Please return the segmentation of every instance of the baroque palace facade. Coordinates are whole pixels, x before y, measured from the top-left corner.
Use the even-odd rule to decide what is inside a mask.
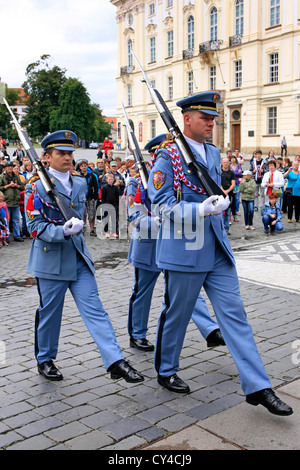
[[[259,148],[266,154],[271,149],[280,155],[280,142],[284,135],[287,141],[289,155],[300,154],[300,0],[110,0],[116,8],[116,18],[118,29],[118,55],[119,73],[117,77],[117,125],[124,145],[126,134],[122,106],[123,102],[141,149],[154,136],[167,131],[152,101],[146,85],[141,81],[142,74],[131,52],[133,50],[147,74],[150,81],[161,94],[180,128],[183,122],[180,109],[176,105],[177,101],[190,95],[210,90],[217,90],[222,96],[218,106],[219,116],[214,129],[213,142],[221,151],[238,149],[246,155]]]

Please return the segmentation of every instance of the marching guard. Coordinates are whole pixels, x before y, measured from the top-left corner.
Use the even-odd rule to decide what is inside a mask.
[[[153,291],[157,280],[161,272],[156,263],[156,241],[160,224],[159,218],[154,216],[151,210],[151,204],[146,192],[143,187],[139,173],[137,172],[136,176],[129,179],[127,191],[127,202],[130,221],[134,227],[130,244],[128,260],[134,268],[134,283],[129,303],[128,320],[128,331],[130,338],[130,346],[143,351],[150,351],[154,350],[154,345],[149,342],[146,337],[148,326],[149,315]],[[223,346],[225,343],[216,322],[210,316],[207,306],[203,297],[199,294],[192,317],[192,319],[200,331],[203,337],[207,339],[207,347]],[[167,140],[168,134],[162,134],[149,141],[144,149],[153,154],[160,144],[167,145],[169,141]],[[176,387],[173,381],[172,388]]]
[[[100,352],[105,367],[114,379],[123,378],[128,382],[140,382],[145,379],[125,361],[109,318],[101,303],[94,274],[94,263],[86,246],[82,232],[86,193],[86,180],[71,169],[77,136],[73,132],[61,130],[47,135],[41,142],[50,165],[48,171],[52,182],[59,193],[76,212],[78,216],[66,221],[62,216],[57,206],[45,190],[39,177],[33,177],[26,186],[26,199],[27,225],[33,239],[29,257],[27,271],[36,277],[40,303],[36,311],[35,328],[35,353],[39,373],[49,380],[62,380],[62,374],[53,362],[57,355],[64,300],[67,289],[71,292],[80,313]]]
[[[276,396],[272,388],[256,346],[251,327],[248,322],[240,292],[234,257],[223,225],[222,214],[229,204],[228,198],[213,195],[209,197],[202,188],[197,174],[188,167],[183,158],[177,144],[172,143],[156,151],[156,158],[148,182],[148,193],[157,215],[162,221],[157,242],[156,259],[158,267],[164,270],[165,282],[165,293],[163,306],[158,325],[155,353],[155,365],[158,375],[158,383],[171,390],[172,384],[176,379],[176,391],[188,392],[189,386],[177,376],[180,355],[187,327],[194,309],[202,285],[212,304],[222,335],[239,371],[242,388],[246,396],[246,401],[253,405],[263,404],[271,413],[279,415],[290,415],[294,411]],[[184,122],[184,136],[197,161],[207,168],[210,175],[219,186],[221,182],[220,151],[213,145],[206,142],[211,136],[215,119],[218,115],[217,104],[220,99],[219,92],[206,92],[180,100],[177,104],[182,110]],[[198,244],[195,235],[202,231],[203,236]],[[193,234],[195,243],[194,250],[191,241]]]

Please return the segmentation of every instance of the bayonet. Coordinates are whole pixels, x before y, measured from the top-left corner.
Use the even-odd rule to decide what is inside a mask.
[[[161,95],[151,84],[142,66],[133,51],[131,51],[141,70],[143,77],[143,82],[145,82],[154,103],[163,121],[172,137],[176,143],[183,157],[186,164],[192,171],[196,173],[204,190],[208,196],[217,195],[221,195],[226,199],[226,195],[209,174],[209,173],[206,167],[198,161],[187,143],[185,138],[167,106]]]
[[[40,179],[44,188],[47,193],[56,203],[62,215],[66,221],[71,219],[73,217],[80,218],[76,212],[70,207],[63,196],[59,194],[55,187],[54,183],[52,183],[48,173],[45,168],[37,154],[26,131],[22,129],[20,124],[11,109],[8,103],[4,97],[3,101],[9,112],[11,116],[16,129],[18,133],[19,138],[28,157],[32,163],[34,168]]]
[[[130,124],[126,110],[122,101],[123,112],[124,112],[128,138],[130,145],[130,147],[133,153],[135,161],[137,165],[140,175],[142,183],[144,189],[147,190],[148,184],[148,172],[141,152],[135,135]]]

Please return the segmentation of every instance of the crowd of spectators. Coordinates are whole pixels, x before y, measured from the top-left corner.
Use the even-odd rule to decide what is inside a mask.
[[[119,156],[115,156],[113,150],[108,148],[106,154],[103,152],[101,157],[96,159],[96,164],[84,159],[79,159],[75,165],[75,170],[82,174],[87,179],[87,206],[84,223],[88,219],[90,227],[90,236],[96,236],[95,228],[95,222],[103,222],[102,227],[105,238],[119,238],[119,208],[120,200],[126,207],[125,200],[125,193],[129,177],[136,174],[133,156],[128,156],[125,161]]]
[[[276,157],[272,149],[264,159],[261,150],[255,151],[247,163],[238,150],[232,151],[228,150],[221,163],[221,187],[230,198],[232,204],[224,213],[224,227],[229,236],[234,229],[234,224],[239,222],[242,208],[246,230],[255,230],[254,224],[255,212],[258,212],[258,216],[266,234],[283,230],[282,214],[287,214],[287,223],[300,222],[300,179],[299,175],[300,155],[293,157]],[[133,155],[129,155],[123,160],[119,155],[115,156],[112,143],[106,138],[101,149],[98,148],[96,164],[85,159],[80,159],[74,162],[74,169],[87,180],[86,209],[84,218],[85,230],[88,223],[90,236],[96,236],[95,226],[101,224],[104,238],[118,238],[120,229],[119,208],[120,200],[126,209],[126,188],[130,177],[136,174]],[[30,236],[27,230],[24,203],[24,192],[27,181],[33,176],[34,168],[18,142],[11,156],[6,149],[5,141],[0,140],[0,248],[9,244],[10,233],[15,241],[21,241]],[[48,163],[42,151],[41,160],[46,168]],[[125,228],[123,219],[121,228]]]
[[[233,222],[239,222],[238,218],[241,214],[239,210],[241,201],[243,207],[245,230],[255,230],[253,223],[255,211],[259,211],[264,230],[266,234],[272,233],[283,230],[282,215],[287,213],[287,223],[293,223],[293,214],[296,223],[300,223],[300,183],[299,170],[300,154],[291,159],[286,156],[276,157],[273,150],[269,150],[267,158],[263,158],[261,150],[254,151],[249,163],[245,163],[244,158],[239,155],[239,150],[235,150],[234,154],[229,150],[226,157],[222,158],[221,185],[223,190],[230,197],[231,205],[224,213],[224,224],[227,235],[231,234],[229,227]]]
[[[78,159],[74,164],[74,170],[80,173],[87,180],[86,209],[84,217],[85,228],[88,223],[90,236],[96,236],[95,227],[97,222],[104,221],[103,228],[105,238],[119,238],[119,204],[122,200],[125,208],[125,191],[129,177],[136,174],[133,155],[127,156],[125,160],[118,156],[114,156],[113,143],[106,138],[100,150],[98,148],[96,164],[85,159]],[[0,247],[9,244],[11,234],[13,234],[13,240],[23,242],[26,237],[30,237],[26,225],[24,202],[25,186],[35,172],[32,164],[18,142],[16,148],[10,155],[6,148],[6,143],[0,139]],[[48,166],[47,160],[42,151],[40,158],[44,166]]]

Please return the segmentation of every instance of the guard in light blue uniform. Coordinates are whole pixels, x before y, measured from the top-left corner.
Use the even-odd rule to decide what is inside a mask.
[[[127,200],[129,219],[134,225],[129,251],[128,261],[134,266],[134,283],[129,303],[128,322],[128,332],[130,336],[130,344],[131,346],[144,351],[150,351],[154,350],[154,346],[146,339],[151,302],[154,288],[161,269],[157,267],[156,260],[156,241],[160,224],[159,219],[151,214],[151,205],[148,197],[141,184],[139,174],[135,178],[131,177],[129,180],[127,190]],[[203,297],[199,294],[192,318],[204,338],[206,338],[208,347],[219,346],[225,344],[217,324],[210,315]],[[149,141],[144,148],[153,154],[160,144],[167,140],[167,134],[162,134]]]
[[[207,196],[201,186],[198,176],[186,164],[176,144],[169,144],[157,150],[155,162],[151,172],[148,184],[148,194],[156,213],[162,220],[157,242],[156,257],[158,267],[164,270],[165,280],[165,295],[161,314],[159,319],[155,351],[155,365],[158,375],[158,382],[166,388],[175,392],[189,392],[189,386],[178,377],[179,359],[187,327],[194,309],[202,285],[212,304],[220,328],[227,346],[239,371],[242,389],[247,396],[246,401],[254,405],[263,404],[271,413],[286,415],[293,413],[291,408],[279,400],[274,393],[257,349],[241,298],[234,257],[223,225],[222,212],[228,207],[229,201],[221,196]],[[192,96],[176,103],[182,110],[184,121],[184,134],[189,145],[197,160],[207,167],[210,175],[219,186],[221,182],[220,153],[216,147],[205,142],[211,135],[215,118],[218,114],[216,105],[220,98],[219,93],[209,92]]]
[[[94,274],[94,264],[84,241],[82,231],[86,192],[86,180],[75,172],[70,172],[77,136],[71,131],[57,131],[44,138],[41,144],[50,163],[49,176],[61,196],[65,199],[78,215],[69,221],[64,220],[55,203],[46,192],[38,176],[32,178],[26,188],[26,199],[27,225],[33,239],[28,262],[28,272],[36,277],[40,300],[40,304],[36,311],[35,334],[35,352],[39,373],[49,380],[61,380],[63,376],[53,362],[57,354],[64,300],[67,289],[71,292],[79,311],[101,354],[105,368],[110,371],[112,378],[124,378],[129,382],[138,382],[144,379],[124,359],[109,318],[101,303]]]

